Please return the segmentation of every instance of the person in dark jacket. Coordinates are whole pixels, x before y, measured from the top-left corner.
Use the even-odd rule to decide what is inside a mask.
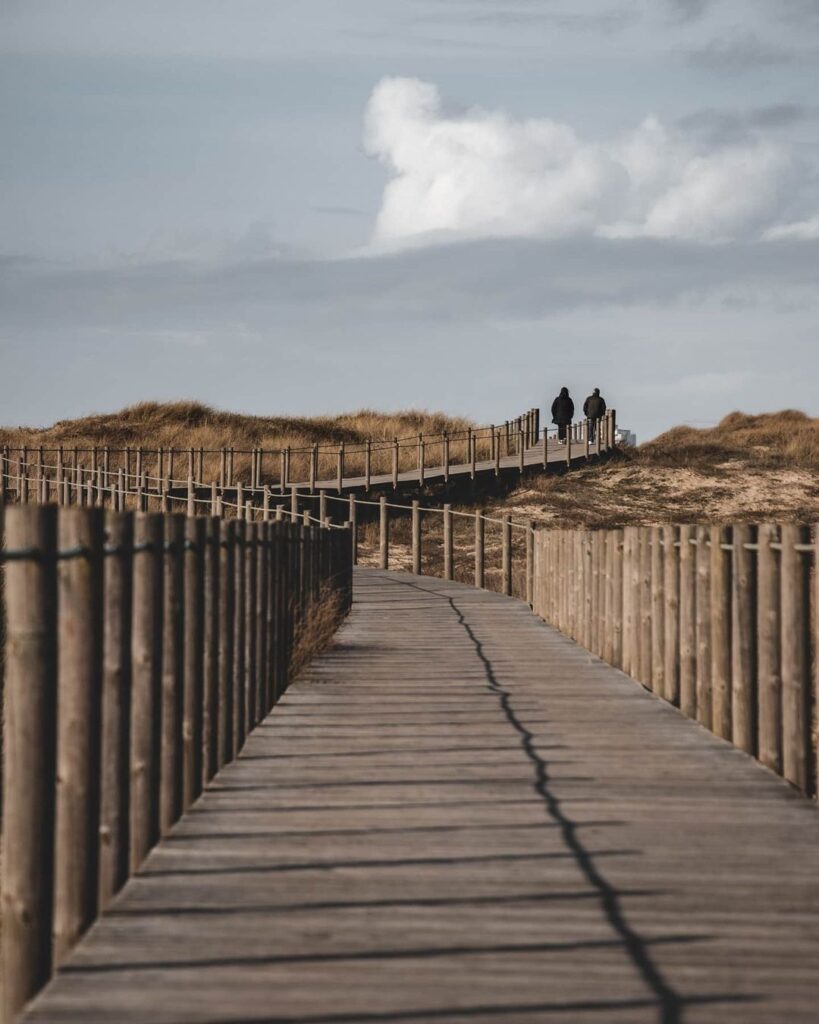
[[[571,398],[567,387],[562,387],[558,397],[553,401],[551,409],[552,415],[552,422],[558,426],[558,437],[560,442],[564,443],[566,439],[567,429],[571,424],[574,416],[574,404]]]
[[[598,425],[598,421],[602,419],[606,412],[607,407],[604,399],[600,394],[600,388],[595,388],[592,394],[586,398],[583,408],[584,415],[590,421],[589,426],[589,439],[591,443],[595,441]]]

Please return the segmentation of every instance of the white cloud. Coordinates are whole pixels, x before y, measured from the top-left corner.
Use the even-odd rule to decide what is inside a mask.
[[[576,236],[665,238],[705,242],[755,238],[776,225],[782,206],[798,190],[800,166],[778,141],[755,136],[722,143],[708,142],[649,116],[632,132],[609,141],[585,141],[567,124],[545,118],[517,120],[506,114],[476,108],[455,113],[445,112],[437,87],[417,79],[385,78],[374,89],[366,111],[365,144],[368,153],[381,161],[390,171],[374,233],[374,242],[391,245],[454,238],[507,237],[559,238]]]
[[[792,223],[777,225],[768,229],[764,236],[766,240],[819,240],[819,215],[810,219]]]

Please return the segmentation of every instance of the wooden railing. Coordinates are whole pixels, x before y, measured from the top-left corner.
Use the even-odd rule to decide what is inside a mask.
[[[594,531],[538,531],[535,536],[534,611],[599,657],[622,670],[722,738],[752,755],[806,794],[816,793],[817,748],[816,717],[819,682],[819,531],[798,524],[663,526]]]
[[[107,491],[115,485],[126,491],[171,492],[192,484],[197,489],[232,490],[239,486],[255,492],[266,487],[284,494],[294,486],[315,491],[318,482],[333,482],[339,492],[353,484],[368,490],[374,480],[388,481],[397,489],[400,475],[410,473],[422,486],[429,470],[440,469],[445,480],[460,467],[474,471],[477,464],[521,470],[539,459],[545,468],[557,445],[556,429],[539,429],[539,410],[533,410],[499,427],[469,428],[462,432],[329,445],[314,445],[308,448],[254,449],[63,447],[3,447],[0,451],[0,499],[11,494],[19,501],[40,500],[44,486],[60,500],[66,492]],[[559,449],[561,462],[601,453],[614,447],[616,427],[613,410],[600,421],[596,435],[591,421],[580,421],[569,428],[567,445]]]
[[[8,1023],[44,984],[90,924],[221,766],[236,757],[247,735],[275,703],[289,681],[294,647],[327,599],[343,614],[351,601],[351,542],[348,528],[322,529],[308,517],[296,523],[139,513],[30,504],[0,507],[0,560],[5,641],[0,670],[4,693],[4,721],[1,890],[3,1020]]]

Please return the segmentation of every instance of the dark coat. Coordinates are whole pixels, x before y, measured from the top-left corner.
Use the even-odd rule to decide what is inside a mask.
[[[568,393],[564,394],[562,393],[553,401],[551,409],[552,415],[552,422],[559,425],[563,424],[567,425],[572,423],[574,415],[574,404]]]
[[[585,416],[589,419],[601,419],[604,415],[606,411],[606,403],[603,397],[598,394],[591,394],[585,401],[583,409]]]

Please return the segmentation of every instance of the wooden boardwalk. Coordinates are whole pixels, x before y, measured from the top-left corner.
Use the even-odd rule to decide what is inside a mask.
[[[780,780],[536,619],[524,604],[451,582],[359,569],[354,609],[334,649],[317,660],[249,739],[240,760],[227,768],[160,846],[34,1004],[26,1020],[161,1024],[293,1022],[300,1024],[496,1024],[502,1022],[791,1024],[817,1021],[819,998],[819,812]]]
[[[362,475],[342,477],[341,491],[365,491],[371,488],[390,488],[395,482],[399,486],[416,486],[420,483],[421,473],[419,467],[408,470],[402,470],[394,477],[392,473],[373,473],[368,479]],[[596,444],[590,444],[587,458],[585,442],[573,441],[567,457],[567,447],[551,436],[546,444],[546,464],[557,469],[567,465],[570,456],[572,466],[576,467],[601,456],[609,454],[605,447],[598,453]],[[423,472],[423,483],[430,484],[456,479],[465,479],[473,476],[473,467],[469,462],[445,465],[425,466]],[[475,460],[474,477],[521,472],[521,454],[500,456],[497,460]],[[536,445],[524,448],[522,461],[524,469],[544,468],[544,447],[542,441]],[[313,486],[309,480],[288,482],[288,487],[300,490],[338,490],[338,477],[317,479]]]

